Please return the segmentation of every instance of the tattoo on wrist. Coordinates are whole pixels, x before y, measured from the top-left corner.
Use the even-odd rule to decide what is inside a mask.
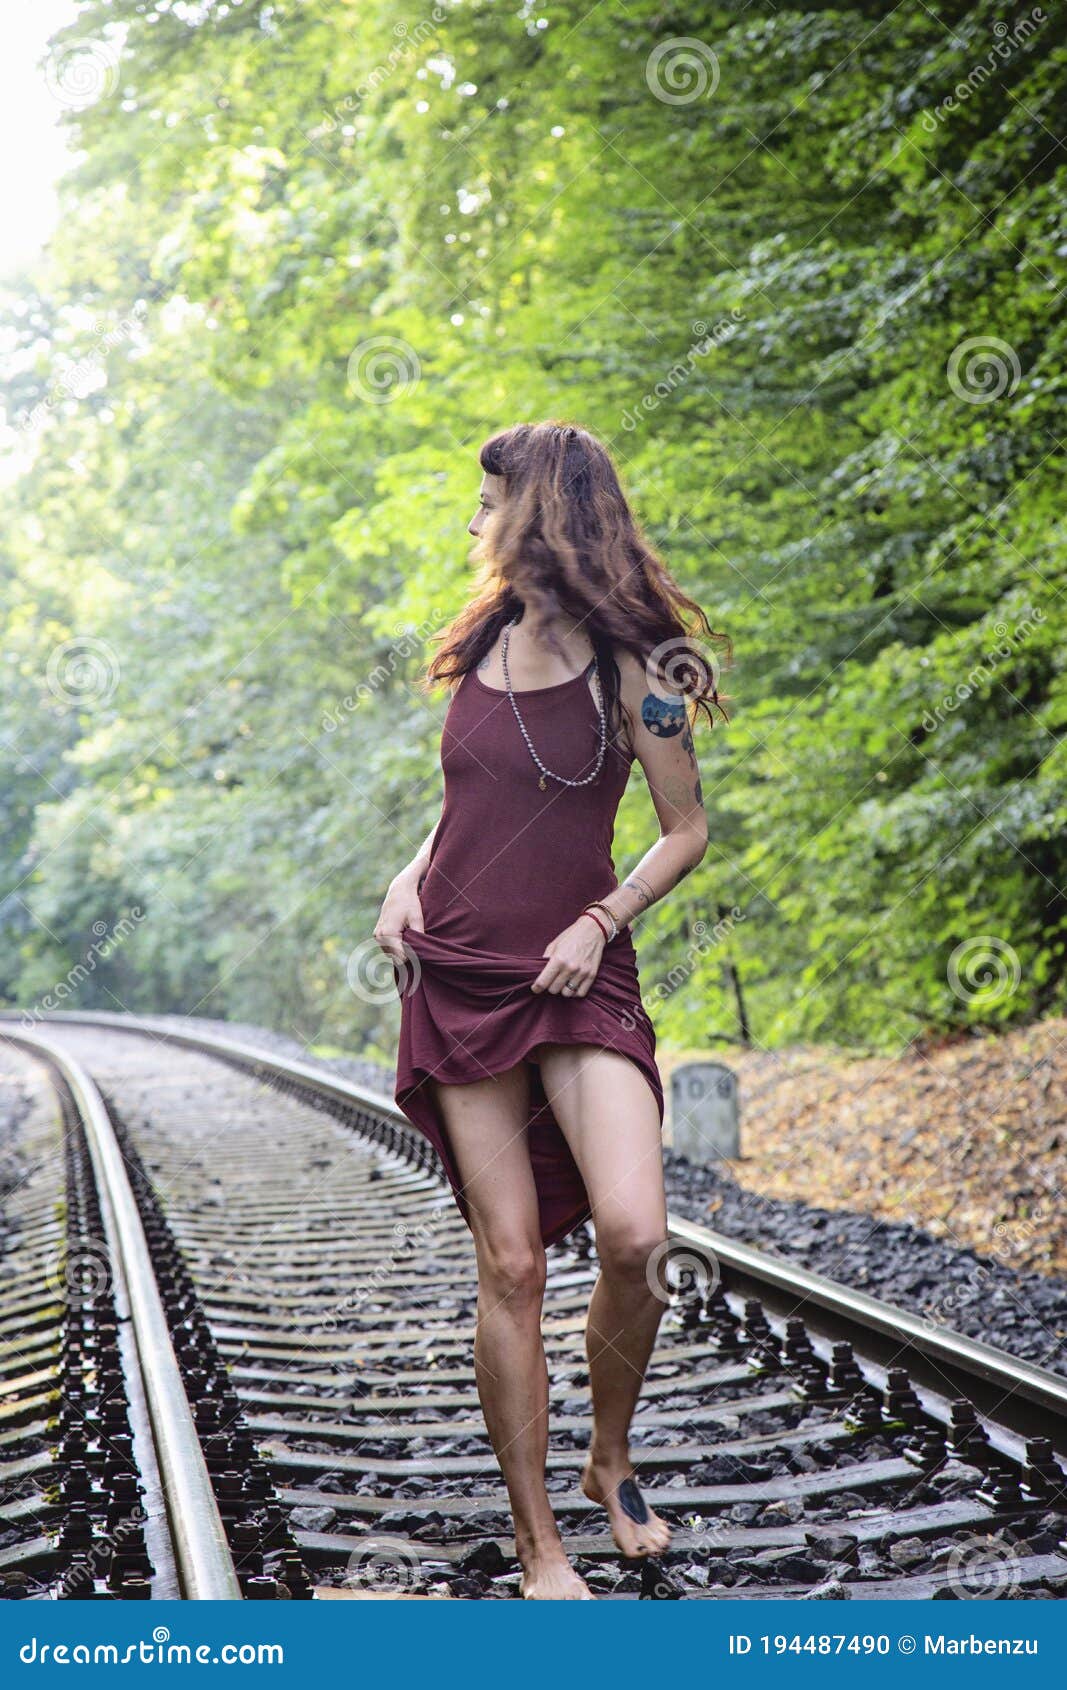
[[[624,886],[634,891],[641,900],[641,907],[645,908],[655,901],[655,895],[647,881],[638,875],[631,873],[624,882]]]

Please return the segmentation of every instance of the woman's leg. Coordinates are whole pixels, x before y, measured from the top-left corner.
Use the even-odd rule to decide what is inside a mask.
[[[659,1112],[652,1090],[638,1067],[621,1053],[590,1045],[545,1044],[530,1053],[539,1061],[544,1089],[584,1180],[590,1200],[601,1271],[591,1300],[586,1331],[593,1413],[593,1435],[581,1487],[591,1499],[605,1504],[617,1546],[628,1556],[660,1552],[670,1539],[670,1528],[648,1506],[636,1483],[629,1451],[629,1428],[665,1304],[657,1289],[654,1254],[667,1238]]]
[[[515,1525],[516,1550],[523,1569],[521,1592],[526,1599],[584,1599],[593,1595],[567,1559],[544,1484],[548,1433],[548,1376],[540,1323],[546,1267],[526,1131],[529,1106],[529,1068],[522,1062],[504,1074],[461,1085],[435,1083],[436,1094],[461,1177],[477,1256],[479,1285],[474,1362],[476,1380],[487,1428],[505,1479]]]

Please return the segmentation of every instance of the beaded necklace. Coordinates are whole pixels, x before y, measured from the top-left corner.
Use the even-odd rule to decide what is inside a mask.
[[[564,777],[547,768],[540,758],[533,745],[520,713],[510,681],[507,658],[510,631],[521,618],[515,617],[504,628],[501,645],[501,657],[506,689],[520,731],[534,763],[540,772],[539,789],[546,790],[546,775],[567,787],[580,787],[590,783],[597,778],[604,761],[607,737],[607,727],[603,699],[603,690],[598,659],[594,649],[594,660],[597,682],[597,705],[599,721],[599,750],[595,766],[591,773],[579,779]]]

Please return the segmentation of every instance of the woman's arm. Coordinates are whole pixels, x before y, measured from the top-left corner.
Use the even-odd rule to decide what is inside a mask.
[[[616,653],[620,672],[621,695],[633,718],[632,736],[634,753],[644,772],[662,832],[658,838],[618,888],[601,900],[622,928],[676,886],[702,859],[707,849],[708,827],[695,751],[684,699],[649,681],[645,668],[632,653],[624,650]]]
[[[420,885],[428,867],[434,839],[440,823],[440,815],[413,858],[395,877],[393,884],[404,881],[413,882],[417,889]]]
[[[389,885],[374,931],[374,938],[392,959],[402,964],[405,960],[402,944],[402,933],[407,926],[424,932],[419,893],[429,865],[433,844],[441,819],[440,815],[409,863],[397,873]],[[450,683],[450,691],[454,694],[459,682]]]
[[[425,931],[419,893],[428,865],[432,846],[440,821],[440,816],[413,858],[394,878],[388,887],[372,936],[389,957],[402,966],[406,961],[402,937],[405,929],[410,928],[420,932]]]
[[[628,651],[618,652],[622,696],[634,720],[634,752],[644,770],[660,825],[661,835],[622,884],[599,902],[610,910],[620,929],[674,886],[703,858],[707,844],[707,827],[694,748],[683,699],[649,686],[644,667]],[[606,941],[597,924],[580,915],[553,939],[542,954],[547,959],[531,990],[584,997],[596,978]]]

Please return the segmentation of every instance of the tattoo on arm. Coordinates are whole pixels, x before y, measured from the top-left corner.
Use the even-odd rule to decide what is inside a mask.
[[[641,715],[644,725],[653,736],[663,738],[672,737],[684,731],[688,732],[685,702],[681,697],[662,698],[649,691],[642,702]]]
[[[632,874],[624,881],[624,886],[633,890],[642,901],[642,907],[647,907],[655,901],[655,895],[648,883],[636,874]]]

